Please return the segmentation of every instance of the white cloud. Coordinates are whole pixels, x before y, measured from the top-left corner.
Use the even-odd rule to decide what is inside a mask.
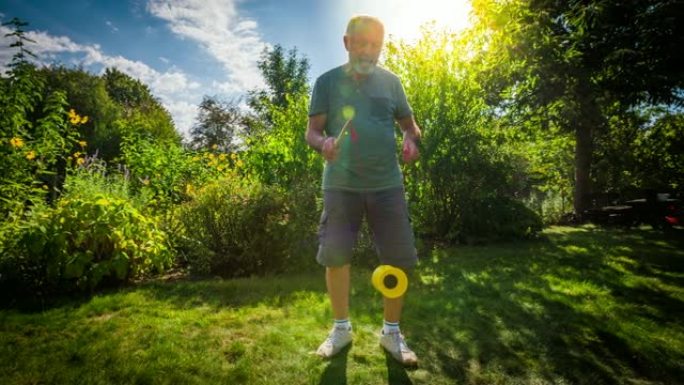
[[[201,100],[201,86],[198,82],[190,80],[185,73],[174,67],[164,72],[157,71],[143,62],[131,60],[120,56],[111,56],[103,53],[99,45],[81,45],[64,36],[53,36],[41,31],[27,31],[26,37],[34,40],[36,44],[30,44],[27,48],[39,58],[36,64],[47,65],[50,59],[54,59],[59,54],[72,54],[77,56],[80,62],[87,66],[98,66],[103,71],[105,67],[114,67],[148,85],[155,96],[159,97],[162,103],[170,112],[177,128],[182,134],[187,135],[197,112],[196,107]],[[0,25],[0,73],[5,73],[12,57],[16,51],[7,47],[15,40],[4,36],[12,31],[8,28]]]
[[[198,113],[198,107],[199,101],[178,100],[170,100],[164,103],[165,108],[170,112],[173,117],[176,127],[183,127],[182,133],[187,139],[189,136],[190,130]]]
[[[156,70],[143,62],[131,60],[124,57],[107,55],[98,45],[85,45],[79,44],[64,36],[53,36],[44,32],[29,31],[26,36],[37,42],[29,47],[41,60],[40,64],[46,65],[51,60],[59,59],[58,55],[68,54],[77,62],[88,66],[115,67],[147,84],[172,115],[178,130],[186,136],[189,132],[203,94],[223,93],[228,95],[241,96],[248,90],[265,86],[256,62],[267,45],[258,32],[258,23],[239,14],[236,5],[240,0],[131,0],[134,17],[143,17],[141,12],[146,1],[145,9],[154,16],[166,21],[170,30],[180,38],[195,41],[223,66],[226,72],[226,78],[215,81],[208,87],[190,79],[184,72],[174,67],[162,72]],[[0,52],[0,74],[6,70],[14,51],[2,48]],[[0,46],[7,47],[10,41],[3,36],[10,31],[3,26],[0,30]],[[114,32],[119,30],[109,19],[104,23]],[[158,30],[148,25],[145,29],[146,34],[156,34]],[[161,61],[168,65],[169,59],[160,56]]]
[[[256,87],[262,87],[264,83],[256,65],[257,60],[267,44],[261,38],[257,30],[258,25],[255,21],[240,16],[236,8],[237,0],[148,0],[147,10],[155,16],[167,21],[172,32],[176,34],[183,39],[190,39],[196,41],[212,56],[222,64],[227,73],[227,80],[221,83],[220,89],[234,93],[242,93]]]
[[[105,23],[112,31],[113,32],[118,32],[119,30],[111,21],[107,20]]]

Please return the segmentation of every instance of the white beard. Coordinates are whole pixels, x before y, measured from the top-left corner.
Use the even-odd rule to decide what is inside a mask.
[[[358,60],[353,64],[353,68],[355,72],[361,75],[369,75],[374,72],[376,66],[374,63],[366,61]]]

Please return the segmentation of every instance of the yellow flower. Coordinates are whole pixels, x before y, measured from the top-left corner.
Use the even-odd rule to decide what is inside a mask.
[[[238,159],[237,158],[237,155],[234,153],[231,154],[231,159],[234,160]]]
[[[147,186],[148,184],[149,186],[149,179],[147,178],[143,180],[142,179],[142,183]]]
[[[226,168],[222,165],[220,165],[216,168],[220,171],[222,171]]]
[[[214,150],[218,149],[218,145],[216,144],[215,144],[210,147]]]
[[[215,157],[213,153],[210,153],[208,157],[213,160]]]
[[[82,140],[78,142],[81,147],[83,148],[87,146],[87,142],[83,140]]]
[[[83,165],[85,161],[85,159],[83,158],[78,158],[76,161],[78,165]]]
[[[76,152],[72,155],[74,158],[78,158],[81,154],[80,152]]]
[[[191,184],[187,184],[186,187],[186,194],[191,195],[194,193],[194,188]]]
[[[200,159],[200,157],[198,156],[193,156],[192,159],[193,162],[199,161]]]
[[[242,160],[238,160],[236,163],[236,167],[240,168],[241,166],[242,168],[243,164]]]
[[[32,150],[30,151],[26,154],[26,158],[29,160],[33,160],[36,156],[35,151]]]
[[[85,116],[82,117],[77,114],[73,108],[69,111],[68,115],[69,121],[70,119],[71,124],[77,125],[78,124],[83,124],[87,122],[89,117]]]
[[[219,155],[219,159],[221,160],[225,160],[227,157],[228,156],[224,153],[223,153]]]
[[[24,143],[23,139],[19,137],[13,137],[10,141],[11,146],[16,148],[20,148],[23,147]]]

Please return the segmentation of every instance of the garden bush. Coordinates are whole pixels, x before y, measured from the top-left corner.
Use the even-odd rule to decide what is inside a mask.
[[[422,127],[421,157],[415,165],[403,165],[406,186],[414,227],[418,237],[450,243],[505,239],[519,236],[527,237],[529,232],[539,230],[537,215],[520,204],[530,191],[529,165],[519,153],[496,112],[488,108],[481,86],[470,67],[467,42],[458,36],[440,33],[427,29],[420,40],[414,45],[391,41],[388,46],[385,64],[401,78],[417,122]],[[505,218],[505,224],[498,218]]]
[[[500,197],[491,199],[471,201],[467,207],[463,207],[462,229],[467,243],[477,243],[481,241],[505,241],[519,239],[533,238],[542,230],[543,224],[538,214],[521,202],[505,197]]]
[[[32,294],[39,295],[78,290],[91,290],[105,283],[120,283],[152,273],[162,271],[172,265],[173,257],[167,243],[167,237],[158,227],[153,219],[142,214],[127,200],[98,193],[97,194],[62,198],[54,208],[37,204],[22,221],[4,222],[0,235],[0,285],[5,293],[11,291],[20,296]]]
[[[316,206],[314,196],[305,190],[295,190],[288,192],[279,187],[266,185],[255,179],[227,176],[198,190],[194,200],[184,204],[180,215],[186,234],[183,250],[191,271],[195,273],[232,277],[281,272],[293,267],[301,269],[302,257],[312,261],[315,242],[315,233],[312,229],[318,222],[312,218]]]

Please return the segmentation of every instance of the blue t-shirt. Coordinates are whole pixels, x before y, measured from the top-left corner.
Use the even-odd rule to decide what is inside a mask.
[[[325,162],[322,187],[327,190],[373,191],[402,186],[403,181],[397,158],[395,119],[400,119],[412,115],[403,87],[398,77],[388,70],[378,67],[363,80],[357,81],[346,71],[345,66],[340,66],[321,75],[316,81],[313,91],[309,108],[309,115],[328,114],[324,134],[337,137],[353,110],[353,117],[340,143],[338,158],[332,162]]]

